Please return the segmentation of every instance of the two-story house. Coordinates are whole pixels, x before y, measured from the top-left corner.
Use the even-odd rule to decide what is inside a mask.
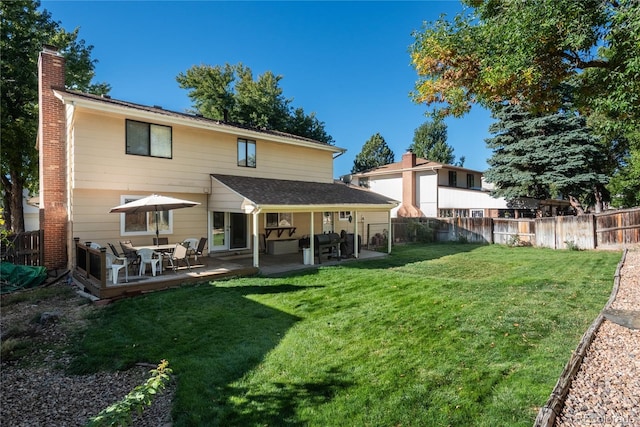
[[[512,212],[503,198],[495,198],[483,187],[482,172],[451,165],[447,165],[416,157],[413,152],[404,153],[401,161],[372,169],[364,172],[353,174],[351,178],[353,185],[367,188],[372,191],[403,202],[392,210],[392,217],[494,217],[503,216],[507,212]]]
[[[69,90],[64,85],[64,58],[53,48],[45,47],[39,61],[40,118],[38,142],[40,154],[40,226],[44,231],[45,265],[50,268],[72,268],[74,238],[105,244],[121,240],[130,240],[133,245],[150,243],[154,235],[157,221],[160,235],[178,243],[188,237],[207,236],[209,253],[244,250],[253,254],[254,266],[259,266],[259,249],[265,245],[265,241],[295,239],[349,226],[348,232],[358,234],[357,222],[338,223],[341,212],[352,212],[355,216],[369,211],[389,217],[397,202],[386,196],[333,183],[333,159],[346,150],[335,146],[285,133],[252,128],[192,115]],[[153,193],[199,202],[195,207],[166,212],[156,221],[152,214],[109,213],[111,208]]]

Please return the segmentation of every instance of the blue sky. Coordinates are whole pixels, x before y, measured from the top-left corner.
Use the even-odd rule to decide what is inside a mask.
[[[413,41],[412,32],[421,29],[423,21],[433,21],[443,13],[451,18],[463,8],[458,1],[353,1],[283,1],[42,1],[42,5],[68,32],[80,26],[80,37],[93,46],[92,57],[99,61],[96,66],[96,81],[110,83],[113,98],[184,112],[192,106],[187,90],[179,88],[175,78],[179,73],[199,64],[217,65],[242,63],[252,69],[255,77],[267,71],[284,76],[280,83],[286,98],[293,98],[292,106],[304,108],[307,114],[315,112],[339,147],[348,151],[334,161],[334,177],[349,173],[355,157],[369,138],[379,132],[394,152],[398,162],[411,143],[415,129],[425,121],[426,105],[415,105],[410,98],[417,76],[411,64],[408,49]],[[484,171],[491,153],[484,141],[489,135],[488,128],[492,120],[488,112],[475,106],[471,113],[460,119],[447,119],[448,139],[456,157],[465,156],[464,167]]]

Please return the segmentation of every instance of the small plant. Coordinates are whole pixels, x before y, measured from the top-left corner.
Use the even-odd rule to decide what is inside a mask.
[[[517,247],[521,246],[522,242],[519,235],[517,234],[510,236],[506,244],[510,247]]]
[[[464,244],[469,243],[467,236],[462,233],[458,233],[457,238],[457,242],[461,244]]]
[[[567,241],[563,242],[565,243],[567,249],[573,251],[579,251],[580,249],[576,242],[567,240],[569,241]]]
[[[156,369],[150,370],[151,377],[143,384],[136,387],[120,401],[108,407],[95,416],[90,419],[87,425],[89,427],[100,427],[107,426],[111,427],[120,426],[128,426],[132,425],[132,414],[135,410],[139,415],[144,410],[145,406],[150,406],[154,398],[159,391],[163,390],[170,379],[170,375],[172,371],[168,366],[168,361],[162,360]]]

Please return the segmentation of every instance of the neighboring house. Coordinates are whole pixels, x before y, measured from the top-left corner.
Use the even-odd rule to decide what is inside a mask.
[[[511,211],[503,198],[493,198],[483,186],[482,172],[434,162],[418,157],[413,153],[409,152],[403,155],[401,161],[351,175],[352,184],[367,188],[374,192],[402,201],[401,205],[392,210],[392,217],[495,217],[508,215]]]
[[[39,220],[38,197],[31,197],[29,191],[25,189],[23,192],[23,204],[24,224],[25,232],[35,231],[40,229],[39,226]]]
[[[280,132],[255,129],[201,117],[64,89],[64,58],[53,49],[46,46],[40,56],[40,127],[38,140],[40,153],[40,224],[45,233],[45,265],[50,268],[72,268],[74,238],[104,244],[130,239],[134,245],[149,244],[155,235],[154,214],[109,214],[111,207],[155,193],[200,202],[199,206],[162,213],[159,223],[160,235],[175,243],[191,237],[207,237],[209,252],[252,251],[256,268],[259,262],[259,251],[270,240],[296,239],[328,231],[359,233],[357,222],[338,222],[342,212],[352,212],[356,215],[371,212],[390,218],[390,210],[398,204],[388,197],[364,190],[351,188],[333,182],[333,159],[346,150],[325,143]]]

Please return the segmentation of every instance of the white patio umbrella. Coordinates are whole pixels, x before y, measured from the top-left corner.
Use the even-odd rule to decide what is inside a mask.
[[[182,208],[192,207],[200,204],[201,203],[154,194],[110,209],[109,213],[126,213],[149,212],[154,212],[156,221],[156,238],[159,238],[158,217],[158,212]]]

